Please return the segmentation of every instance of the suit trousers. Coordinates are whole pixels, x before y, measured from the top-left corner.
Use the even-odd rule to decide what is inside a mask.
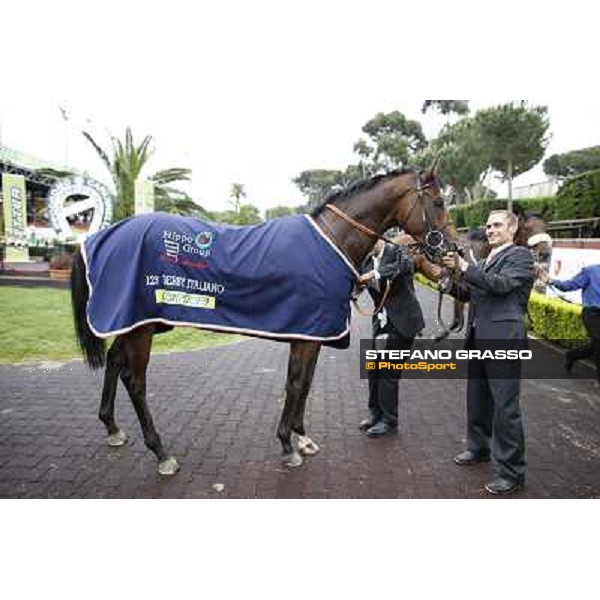
[[[382,421],[393,426],[397,426],[398,420],[398,405],[399,379],[402,372],[398,372],[398,377],[388,378],[375,377],[375,371],[368,371],[369,396],[368,403],[368,408],[373,421]],[[410,349],[414,341],[414,337],[407,338],[403,336],[394,328],[388,323],[388,337],[384,340],[374,340],[374,348],[378,349],[393,350],[406,350]]]
[[[568,360],[578,360],[593,357],[595,361],[597,378],[600,383],[600,307],[583,307],[582,316],[584,325],[592,341],[588,344],[584,346],[570,350],[567,354]]]
[[[525,437],[519,400],[521,367],[519,361],[470,360],[468,364],[467,403],[467,448],[473,452],[483,454],[491,454],[500,476],[515,482],[524,482],[526,469],[525,456]],[[477,349],[477,341],[471,338],[469,347]]]

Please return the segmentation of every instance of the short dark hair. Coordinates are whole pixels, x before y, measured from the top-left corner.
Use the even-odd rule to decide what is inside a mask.
[[[505,218],[508,222],[509,226],[513,226],[518,227],[519,221],[517,216],[511,211],[503,209],[496,210],[492,210],[489,215],[496,214],[503,214]]]

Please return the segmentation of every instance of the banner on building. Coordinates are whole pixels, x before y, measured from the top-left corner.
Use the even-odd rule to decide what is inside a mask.
[[[135,214],[138,215],[150,213],[153,213],[155,209],[155,183],[149,180],[136,180],[135,185]]]
[[[27,239],[28,235],[27,228],[27,214],[25,180],[24,176],[12,174],[2,173],[3,206],[4,208],[5,240],[6,251],[5,262],[27,262],[29,258]]]

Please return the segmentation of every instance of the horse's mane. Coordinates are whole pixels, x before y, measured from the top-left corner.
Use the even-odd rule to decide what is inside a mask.
[[[328,195],[325,200],[311,211],[311,216],[315,217],[321,213],[327,204],[336,204],[344,201],[360,193],[366,192],[382,182],[400,175],[417,172],[417,169],[410,167],[403,167],[405,168],[396,169],[383,174],[376,175],[370,178],[357,180],[341,190],[338,190]]]

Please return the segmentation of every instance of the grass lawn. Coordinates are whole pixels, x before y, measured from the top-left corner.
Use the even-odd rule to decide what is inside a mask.
[[[70,290],[0,286],[0,363],[10,363],[69,359],[81,356],[76,344],[72,316],[70,294]],[[189,328],[180,327],[169,333],[155,336],[153,344],[153,352],[162,352],[192,350],[207,346],[221,344],[241,339],[241,336],[220,334]]]

